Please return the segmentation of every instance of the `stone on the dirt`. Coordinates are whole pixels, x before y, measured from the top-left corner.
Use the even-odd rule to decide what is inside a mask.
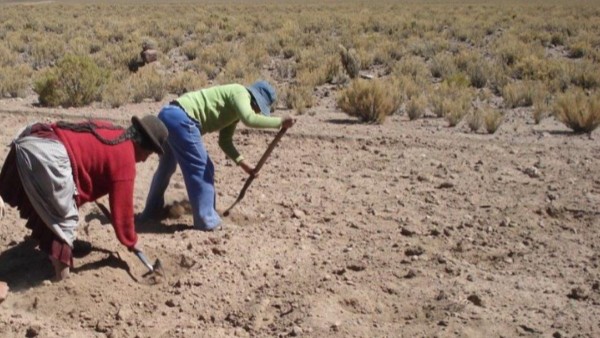
[[[410,237],[417,235],[417,231],[414,229],[410,227],[406,227],[406,226],[401,229],[401,235],[405,236]]]
[[[303,333],[303,329],[298,326],[294,326],[292,329],[291,333],[290,331],[290,336],[301,336]]]
[[[473,304],[480,307],[485,307],[484,303],[480,296],[476,295],[478,294],[473,294],[468,297],[467,296],[467,300],[471,302]]]
[[[298,209],[293,209],[293,217],[300,219],[304,218],[306,216],[304,212],[302,210]]]
[[[29,327],[28,327],[26,331],[26,337],[29,338],[36,337],[40,334],[41,328],[39,325],[33,325]]]
[[[405,250],[405,255],[408,256],[418,256],[422,255],[425,251],[422,247],[418,246],[414,247],[412,247]]]
[[[587,292],[584,288],[580,287],[574,287],[567,296],[569,298],[576,300],[585,300],[589,297]]]

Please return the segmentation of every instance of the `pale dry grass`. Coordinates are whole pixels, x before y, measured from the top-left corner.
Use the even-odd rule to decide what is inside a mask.
[[[296,3],[284,0],[270,5],[268,16],[262,15],[264,8],[253,1],[210,3],[192,6],[186,1],[161,4],[157,1],[124,3],[119,1],[104,3],[69,1],[64,4],[47,3],[42,6],[5,5],[0,12],[0,72],[3,77],[2,96],[24,96],[46,69],[55,67],[65,54],[88,55],[112,79],[103,88],[98,98],[112,106],[149,98],[157,99],[168,94],[179,95],[190,88],[231,82],[250,83],[259,78],[272,79],[289,89],[289,105],[300,111],[313,104],[308,94],[316,87],[328,84],[343,85],[361,72],[383,78],[394,85],[391,92],[407,101],[418,96],[430,97],[431,108],[440,118],[451,116],[451,126],[469,111],[464,101],[474,98],[472,91],[488,91],[497,96],[503,96],[507,107],[525,107],[541,117],[538,104],[533,103],[537,91],[528,88],[532,80],[549,93],[549,102],[574,86],[593,91],[600,87],[600,29],[596,20],[600,12],[595,2],[582,6],[559,0],[549,3],[524,4],[506,0],[499,2],[485,1],[464,6],[450,0],[432,3],[400,3],[383,0],[360,4],[354,1]],[[157,49],[164,72],[162,81],[156,76],[127,73],[126,66],[138,56],[143,46]],[[440,82],[459,88],[461,99],[439,97]],[[139,77],[146,77],[157,86],[154,93],[142,88]],[[123,83],[132,83],[131,95],[122,93]],[[199,74],[197,79],[190,77],[189,73]]]

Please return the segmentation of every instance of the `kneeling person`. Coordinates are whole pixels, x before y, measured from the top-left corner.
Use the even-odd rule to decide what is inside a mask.
[[[133,198],[136,163],[145,161],[152,153],[163,154],[163,147],[168,135],[167,129],[159,119],[153,116],[146,116],[141,119],[134,116],[131,120],[131,125],[126,129],[105,121],[91,121],[80,123],[57,122],[52,124],[37,123],[29,126],[12,142],[11,149],[0,173],[0,197],[8,204],[19,209],[21,218],[27,219],[26,226],[32,230],[32,237],[38,241],[39,248],[48,254],[54,268],[56,281],[67,277],[73,264],[73,246],[79,221],[78,207],[108,194],[112,217],[111,221],[118,240],[130,250],[137,251],[137,236],[134,225],[134,211]]]

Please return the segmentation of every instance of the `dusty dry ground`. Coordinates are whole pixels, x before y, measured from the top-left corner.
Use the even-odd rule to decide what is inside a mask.
[[[190,215],[139,228],[141,244],[150,258],[161,258],[168,278],[159,285],[147,285],[142,264],[120,245],[95,206],[82,207],[79,238],[93,243],[93,252],[77,260],[75,272],[68,281],[54,284],[47,281],[52,274],[46,258],[23,240],[28,234],[13,208],[0,223],[0,279],[10,284],[11,294],[0,306],[0,337],[180,337],[283,336],[328,337],[600,337],[600,243],[600,177],[600,135],[575,136],[551,118],[535,126],[527,110],[512,110],[496,135],[466,133],[467,127],[447,128],[443,119],[427,118],[412,122],[403,116],[392,116],[382,125],[361,125],[334,108],[333,94],[323,95],[313,111],[298,117],[298,124],[285,136],[246,195],[218,232],[208,233],[193,230]],[[125,123],[132,114],[156,113],[164,102],[133,105],[114,110],[95,108],[73,109],[44,109],[32,107],[35,97],[22,100],[0,100],[0,141],[6,145],[19,127],[33,121],[65,118],[102,117]],[[245,180],[242,171],[231,164],[217,148],[215,135],[204,138],[217,168],[218,207],[222,212],[236,197]],[[245,129],[238,133],[235,140],[246,157],[256,162],[275,133]],[[136,211],[141,211],[157,157],[140,166],[136,186]],[[170,202],[186,198],[181,177],[177,172],[166,195]],[[2,147],[0,153],[3,160],[8,148]]]

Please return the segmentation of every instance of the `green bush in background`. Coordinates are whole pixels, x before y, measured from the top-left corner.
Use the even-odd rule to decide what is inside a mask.
[[[39,101],[41,105],[53,107],[59,106],[68,107],[80,107],[89,104],[99,98],[103,87],[108,82],[108,73],[100,68],[92,59],[86,56],[74,55],[67,55],[59,61],[55,67],[48,70],[34,83],[34,90],[39,96]]]

